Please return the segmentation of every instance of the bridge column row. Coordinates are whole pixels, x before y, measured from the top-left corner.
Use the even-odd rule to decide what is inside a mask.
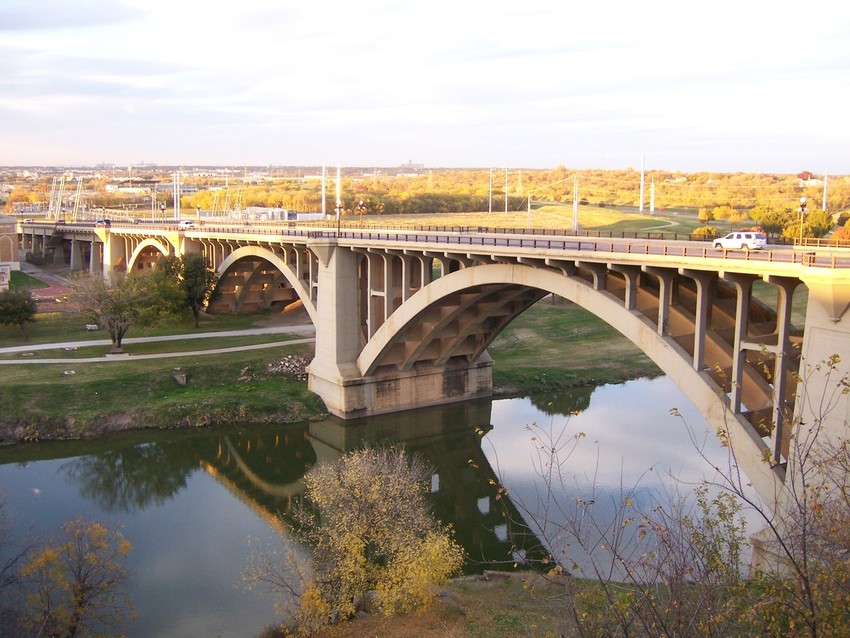
[[[791,298],[800,280],[786,277],[763,277],[775,289],[777,296],[775,327],[771,334],[750,334],[753,309],[752,286],[760,277],[752,275],[644,266],[639,267],[608,264],[609,270],[622,276],[625,288],[620,297],[626,310],[642,314],[653,322],[658,336],[682,344],[691,330],[690,354],[693,369],[710,377],[718,375],[717,382],[727,389],[730,414],[743,418],[745,427],[754,429],[754,435],[770,439],[771,456],[776,464],[787,461],[792,417],[789,400],[794,390],[789,381],[796,371],[797,357],[792,356],[791,331]],[[716,306],[718,286],[722,281],[734,291],[735,305],[729,345],[712,326],[712,312],[718,312]],[[759,370],[747,355],[755,352],[754,359],[763,358],[766,353],[774,357],[771,373]],[[677,299],[686,280],[691,282],[695,298],[685,306]],[[590,270],[580,263],[580,267],[590,271],[590,285],[596,289],[604,279],[597,268]],[[655,283],[655,288],[643,284],[641,276],[649,275]],[[674,310],[676,314],[675,328],[671,323]],[[719,372],[728,368],[728,377]],[[728,347],[728,359],[722,353]],[[639,304],[635,301],[639,298],[645,299]]]

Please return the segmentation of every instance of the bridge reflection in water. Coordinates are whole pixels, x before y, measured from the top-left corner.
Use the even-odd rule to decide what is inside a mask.
[[[304,499],[303,475],[317,462],[330,462],[361,446],[400,443],[409,453],[418,454],[434,469],[431,488],[434,513],[442,522],[450,524],[469,558],[466,570],[472,572],[512,565],[519,556],[533,562],[542,557],[542,546],[509,496],[497,494],[498,477],[482,448],[482,440],[491,429],[492,400],[486,399],[373,417],[351,422],[332,418],[307,424],[249,426],[197,431],[133,432],[96,441],[62,443],[35,451],[25,444],[5,451],[8,461],[74,457],[61,465],[61,473],[78,486],[81,496],[96,503],[103,511],[115,514],[137,511],[165,503],[187,488],[190,476],[200,467],[271,526],[285,533],[292,506]],[[576,405],[558,407],[569,411],[586,407],[587,397],[579,393]]]
[[[482,438],[490,429],[491,400],[481,400],[446,406],[373,417],[352,423],[331,419],[284,429],[250,428],[216,437],[216,447],[200,459],[201,466],[273,526],[286,526],[291,507],[304,498],[303,475],[316,463],[334,461],[344,453],[364,446],[399,443],[410,453],[420,455],[432,468],[432,501],[436,517],[454,528],[457,540],[465,549],[469,558],[466,570],[471,572],[513,565],[517,559],[535,561],[543,557],[541,545],[509,497],[497,493],[498,478],[482,449]]]

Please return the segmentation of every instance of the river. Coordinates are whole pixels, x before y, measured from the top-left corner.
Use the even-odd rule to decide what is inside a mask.
[[[508,514],[521,524],[535,508],[542,483],[537,446],[548,438],[561,441],[561,465],[568,484],[580,493],[594,483],[597,494],[616,494],[620,487],[639,484],[648,492],[661,493],[679,481],[698,482],[709,469],[695,449],[694,437],[715,461],[726,457],[704,421],[670,379],[663,377],[525,398],[478,401],[373,418],[346,425],[335,419],[300,425],[236,427],[188,431],[136,431],[92,441],[24,444],[0,450],[0,483],[11,540],[44,541],[56,534],[63,522],[81,515],[121,529],[134,548],[124,563],[130,572],[127,587],[138,618],[126,626],[127,637],[253,636],[277,619],[271,592],[240,587],[240,578],[251,556],[292,541],[281,518],[302,495],[301,477],[308,467],[365,443],[402,440],[407,448],[423,455],[435,468],[432,484],[435,514],[453,525],[470,558],[467,571],[510,565],[517,556],[510,551],[520,525],[506,526],[501,500],[496,500],[492,480],[500,480],[509,489]],[[682,412],[683,419],[669,414],[674,407]]]

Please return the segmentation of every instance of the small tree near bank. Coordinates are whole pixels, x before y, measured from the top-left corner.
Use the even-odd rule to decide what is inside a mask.
[[[81,311],[88,321],[106,329],[112,342],[111,353],[121,353],[123,337],[132,325],[150,325],[175,314],[177,293],[173,284],[154,271],[145,275],[114,273],[112,280],[96,275],[83,275],[72,282],[74,298]]]
[[[25,339],[29,339],[25,328],[27,323],[34,322],[38,310],[36,302],[30,291],[24,290],[7,290],[0,292],[0,325],[17,325],[21,330]]]
[[[119,531],[107,529],[104,525],[79,518],[64,524],[62,537],[57,543],[47,545],[34,553],[21,571],[32,593],[27,598],[28,614],[24,624],[34,635],[73,638],[77,636],[104,635],[104,630],[120,629],[126,621],[132,617],[132,601],[120,593],[126,578],[126,571],[119,563],[132,549],[130,544]]]
[[[310,568],[298,567],[293,555],[288,556],[285,563],[267,563],[247,574],[248,582],[268,582],[289,597],[293,612],[292,633],[309,634],[323,627],[353,616],[358,609],[367,607],[386,615],[426,608],[436,595],[436,585],[458,572],[463,562],[463,550],[454,542],[452,531],[433,518],[428,499],[431,471],[421,460],[409,456],[399,447],[365,449],[346,454],[336,462],[315,466],[305,477],[308,506],[296,510],[297,535],[313,550]]]

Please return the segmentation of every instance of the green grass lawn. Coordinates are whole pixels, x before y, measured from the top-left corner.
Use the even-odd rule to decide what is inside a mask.
[[[540,301],[513,321],[494,341],[488,350],[495,361],[493,372],[494,383],[502,392],[513,393],[552,389],[594,383],[617,382],[641,376],[654,376],[661,373],[655,364],[634,345],[611,326],[577,305],[557,297],[550,296]]]
[[[59,429],[62,436],[82,436],[95,433],[115,420],[137,427],[150,426],[159,427],[266,420],[285,421],[301,421],[325,412],[321,400],[307,390],[306,382],[268,371],[268,364],[288,355],[297,355],[309,360],[312,356],[311,345],[292,345],[209,356],[143,360],[125,359],[100,363],[37,364],[16,366],[0,366],[0,400],[5,416],[25,415],[34,430],[44,437],[48,427],[56,428],[61,423],[66,429]],[[176,367],[188,373],[188,383],[183,387],[175,381],[172,373]]]
[[[17,326],[0,326],[0,347],[18,346],[30,344],[56,343],[71,341],[108,339],[109,335],[103,330],[88,331],[85,326],[87,322],[82,314],[71,311],[40,313],[36,316],[36,321],[25,326],[28,338],[26,340]],[[125,337],[144,337],[235,330],[255,327],[269,318],[268,312],[242,315],[202,315],[199,329],[194,328],[193,320],[188,315],[180,321],[150,327],[132,326]]]
[[[421,226],[436,226],[551,229],[560,230],[571,229],[573,225],[572,204],[544,204],[534,205],[529,217],[528,210],[490,213],[451,213],[420,215],[394,215],[368,216],[362,221],[363,225],[408,227]],[[694,214],[674,212],[639,213],[592,206],[579,206],[578,226],[582,230],[639,233],[689,234],[702,225]],[[359,223],[349,222],[350,226],[357,227]]]
[[[51,287],[42,281],[33,277],[28,274],[21,271],[12,271],[10,279],[10,289],[33,290]]]

